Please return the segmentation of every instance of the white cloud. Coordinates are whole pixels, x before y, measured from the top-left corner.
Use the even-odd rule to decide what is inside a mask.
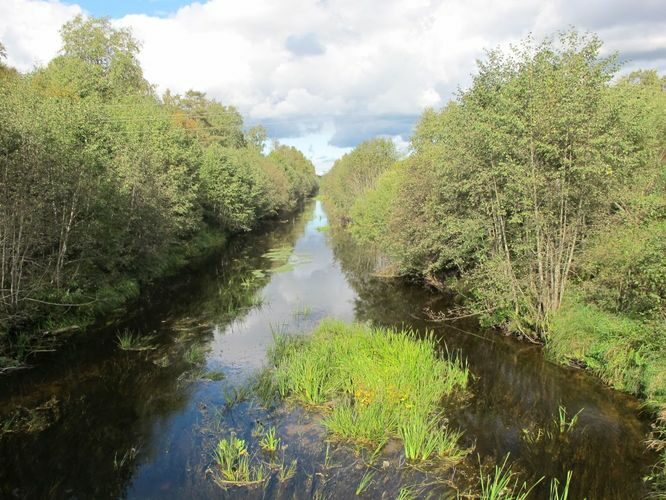
[[[483,49],[516,42],[532,31],[536,39],[572,25],[597,32],[605,42],[607,51],[616,50],[636,60],[631,66],[655,66],[662,71],[666,68],[666,11],[661,0],[546,0],[280,0],[215,0],[188,5],[166,17],[131,15],[115,21],[118,25],[131,27],[144,46],[140,58],[147,78],[162,90],[170,88],[180,93],[191,88],[202,90],[228,104],[236,105],[251,122],[264,121],[274,135],[293,138],[318,135],[312,158],[324,158],[339,150],[332,146],[325,152],[320,132],[326,123],[336,124],[326,137],[342,149],[373,135],[405,136],[424,107],[442,105],[460,85],[465,86]],[[47,62],[58,50],[58,27],[82,9],[53,1],[3,0],[0,10],[0,38],[7,47],[10,63],[25,71],[37,62]]]

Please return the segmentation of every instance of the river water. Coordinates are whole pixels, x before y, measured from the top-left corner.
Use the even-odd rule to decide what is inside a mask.
[[[424,320],[424,307],[437,311],[451,307],[451,299],[417,287],[372,276],[372,262],[344,236],[331,232],[321,202],[312,200],[298,216],[233,240],[224,250],[176,278],[151,290],[128,314],[69,339],[55,354],[44,355],[35,369],[0,377],[0,498],[213,498],[224,497],[349,498],[366,472],[374,473],[366,496],[394,498],[403,485],[420,495],[448,496],[455,487],[472,488],[479,470],[506,458],[530,482],[543,476],[563,478],[572,470],[572,498],[607,499],[643,498],[647,493],[642,480],[654,459],[642,444],[650,427],[635,398],[611,390],[584,372],[547,363],[540,349],[480,328],[471,320],[442,325]],[[466,359],[473,375],[470,397],[445,410],[451,426],[464,430],[463,444],[475,448],[463,465],[446,471],[406,466],[394,442],[379,454],[329,441],[316,416],[295,407],[265,405],[244,389],[266,362],[266,353],[276,332],[307,332],[324,317],[374,322],[381,325],[433,330],[443,344]],[[259,486],[223,490],[213,480],[212,446],[232,432],[252,442],[256,427],[274,425],[285,446],[280,459],[287,465],[296,460],[295,476],[282,482],[275,474]],[[121,351],[117,336],[127,332],[150,337],[150,350]],[[570,433],[539,433],[553,428],[560,405],[571,415],[580,412],[576,426]],[[535,491],[534,498],[548,497],[546,479]]]

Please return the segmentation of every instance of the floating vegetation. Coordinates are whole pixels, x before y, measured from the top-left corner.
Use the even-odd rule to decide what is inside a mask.
[[[439,411],[441,399],[465,388],[469,377],[467,367],[458,359],[446,360],[439,357],[433,337],[418,340],[413,333],[371,328],[361,324],[348,324],[333,320],[324,320],[309,339],[292,336],[277,336],[270,356],[275,367],[272,373],[276,388],[281,397],[292,397],[304,404],[321,407],[327,414],[323,423],[333,434],[341,438],[364,444],[380,446],[394,436],[402,439],[410,459],[423,460],[438,458],[456,462],[467,454],[457,444],[460,433],[446,429]]]
[[[124,330],[123,332],[117,335],[117,343],[119,348],[126,351],[138,351],[155,350],[157,347],[151,343],[155,340],[153,335],[142,336],[134,333],[129,330]]]
[[[330,225],[322,225],[324,226],[319,226],[316,228],[318,232],[329,232],[331,228],[330,229]]]

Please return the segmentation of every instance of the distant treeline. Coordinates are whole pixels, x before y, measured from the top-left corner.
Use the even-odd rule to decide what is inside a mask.
[[[178,267],[203,248],[221,243],[224,234],[251,229],[258,221],[293,209],[318,188],[314,167],[297,149],[276,144],[269,156],[262,153],[267,132],[259,126],[244,131],[242,117],[232,106],[225,106],[194,90],[179,96],[166,92],[160,98],[143,76],[137,57],[139,46],[129,31],[112,28],[107,20],[76,18],[61,28],[63,46],[59,56],[48,64],[24,75],[1,63],[6,51],[0,45],[0,356],[25,354],[34,328],[55,328],[72,316],[89,318],[137,294],[139,285]]]
[[[596,37],[569,32],[538,45],[530,41],[507,52],[491,51],[479,66],[471,86],[441,110],[425,110],[414,131],[409,155],[401,159],[389,139],[368,140],[337,162],[322,181],[322,192],[334,218],[344,223],[357,241],[372,246],[389,258],[396,274],[420,278],[437,287],[453,288],[467,299],[464,314],[477,314],[484,324],[498,326],[547,345],[549,353],[561,361],[586,365],[608,382],[659,405],[666,403],[666,81],[654,71],[639,71],[618,77],[617,57],[600,57],[600,42]]]

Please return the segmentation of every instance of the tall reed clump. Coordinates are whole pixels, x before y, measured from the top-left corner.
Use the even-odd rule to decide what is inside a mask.
[[[466,453],[457,445],[461,433],[446,428],[440,410],[440,404],[443,398],[466,388],[469,377],[468,368],[458,359],[445,359],[438,354],[436,343],[432,337],[418,338],[410,331],[400,332],[358,324],[348,324],[335,320],[324,320],[309,339],[290,336],[278,336],[270,358],[274,365],[273,377],[281,397],[293,397],[305,405],[324,406],[329,411],[323,423],[334,434],[341,438],[379,446],[394,437],[403,440],[406,458],[413,461],[437,458],[458,462]]]

